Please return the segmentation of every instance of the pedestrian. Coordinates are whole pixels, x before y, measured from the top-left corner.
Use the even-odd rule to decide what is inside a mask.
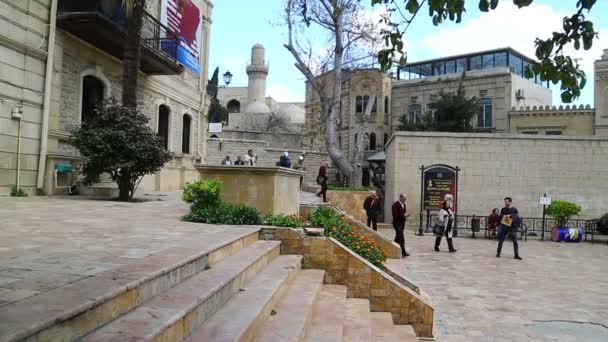
[[[284,153],[280,158],[278,164],[277,162],[277,166],[288,168],[291,168],[292,164],[292,162],[289,156],[288,152],[284,152]]]
[[[366,212],[367,218],[367,226],[371,228],[377,232],[377,219],[380,214],[381,210],[381,205],[380,200],[376,191],[371,191],[370,196],[367,197],[364,202],[363,207]]]
[[[239,156],[241,155],[237,156],[237,160],[234,163],[234,165],[245,165],[245,163],[241,156]]]
[[[229,166],[233,165],[231,159],[230,160],[230,156],[227,155],[223,161],[222,160],[221,165],[228,166]]]
[[[443,202],[437,218],[437,224],[443,227],[443,231],[440,232],[440,234],[436,234],[435,244],[434,248],[435,252],[440,252],[439,247],[443,236],[445,234],[448,245],[450,253],[454,253],[458,250],[454,249],[452,236],[454,221],[453,201],[453,197],[450,193],[444,196],[444,200]]]
[[[500,217],[499,210],[498,208],[494,208],[493,210],[492,208],[492,213],[488,216],[487,221],[488,225],[488,229],[490,232],[492,236],[496,236],[496,234],[500,221]]]
[[[326,194],[328,186],[327,181],[328,183],[328,164],[325,160],[320,165],[317,178],[317,184],[321,186],[321,190],[316,194],[317,198],[322,196],[323,200],[323,202],[327,202]]]
[[[496,258],[500,258],[503,243],[507,235],[512,240],[514,251],[514,259],[521,260],[523,259],[519,256],[519,251],[517,239],[517,230],[520,221],[517,209],[512,206],[512,197],[505,197],[504,200],[505,207],[500,210],[500,221],[498,235],[499,242],[498,242]]]
[[[256,154],[255,156],[253,149],[249,149],[247,155],[244,156],[245,165],[251,166],[255,166],[257,162],[258,158]]]
[[[407,211],[406,203],[407,197],[405,194],[400,194],[398,200],[394,202],[392,206],[393,226],[395,230],[395,237],[394,242],[398,243],[401,249],[402,253],[402,257],[406,257],[410,255],[406,251],[404,243],[405,239],[404,234],[406,221],[410,214]]]
[[[302,155],[300,155],[297,160],[294,166],[292,167],[296,170],[305,172],[306,169],[304,165],[304,156]],[[304,175],[301,175],[300,178],[300,188],[302,187],[303,179],[304,179]]]

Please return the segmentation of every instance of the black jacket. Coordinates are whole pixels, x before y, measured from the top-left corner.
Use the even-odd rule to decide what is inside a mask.
[[[377,216],[380,214],[381,210],[381,202],[379,197],[378,196],[372,206],[372,197],[370,196],[365,199],[363,206],[368,216]]]

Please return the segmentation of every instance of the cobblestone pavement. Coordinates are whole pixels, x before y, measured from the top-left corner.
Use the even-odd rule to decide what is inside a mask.
[[[535,241],[520,242],[520,251],[523,261],[513,260],[512,243],[505,242],[501,259],[495,258],[496,242],[491,240],[459,238],[454,241],[458,253],[448,254],[446,242],[442,242],[441,253],[433,252],[434,236],[417,237],[409,230],[406,234],[406,246],[412,255],[402,261],[402,267],[399,272],[407,276],[430,295],[435,306],[435,324],[438,340],[454,342],[465,341],[572,341],[583,342],[608,341],[608,247],[605,243],[593,245],[589,243],[571,244]],[[383,234],[393,237],[394,231],[382,230]]]
[[[153,194],[141,196],[147,202],[139,203],[126,203],[96,200],[37,197],[21,198],[0,197],[0,307],[104,271],[112,269],[172,247],[203,249],[209,245],[227,240],[231,237],[253,232],[256,228],[235,226],[229,227],[182,222],[178,219],[187,212],[187,206],[179,199],[179,193]]]

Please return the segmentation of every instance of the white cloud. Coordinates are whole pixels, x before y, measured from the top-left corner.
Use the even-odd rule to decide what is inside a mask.
[[[304,94],[299,94],[293,91],[286,86],[282,84],[278,83],[271,83],[269,87],[267,87],[267,95],[273,98],[279,102],[304,102]]]
[[[512,47],[526,55],[534,58],[535,54],[534,42],[537,37],[543,39],[550,37],[553,31],[562,31],[562,18],[570,13],[555,10],[549,6],[535,4],[521,9],[509,3],[502,5],[502,3],[496,10],[489,13],[483,13],[473,19],[465,20],[461,25],[441,27],[432,33],[425,36],[416,45],[413,49],[430,49],[434,57],[439,57],[506,47]],[[588,78],[588,84],[584,91],[583,101],[591,102],[593,98],[593,64],[602,54],[602,48],[608,46],[608,27],[600,27],[598,22],[595,29],[599,31],[600,40],[595,40],[592,49],[587,51],[570,49],[564,51],[574,58],[580,58],[580,63]],[[559,94],[559,88],[553,92]]]

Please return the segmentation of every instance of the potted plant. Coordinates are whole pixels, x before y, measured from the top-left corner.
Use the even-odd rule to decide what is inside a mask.
[[[562,241],[571,242],[578,242],[582,240],[583,236],[583,232],[582,228],[576,227],[571,228],[566,226],[571,217],[579,215],[581,211],[581,207],[574,203],[561,200],[555,200],[547,207],[546,212],[547,214],[555,219],[555,225],[552,229],[552,240],[558,242]]]

